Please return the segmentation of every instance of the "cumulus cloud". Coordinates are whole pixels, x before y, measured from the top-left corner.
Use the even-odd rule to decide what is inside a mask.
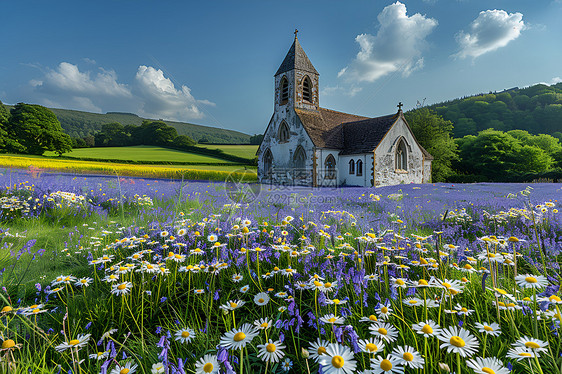
[[[341,93],[346,96],[353,97],[358,93],[362,91],[362,87],[359,87],[355,85],[351,85],[350,87],[346,87],[338,85],[334,86],[328,86],[323,89],[322,88],[321,95],[324,96],[328,96],[335,95],[339,93]]]
[[[526,26],[522,19],[524,15],[518,12],[514,13],[508,13],[503,10],[494,9],[480,12],[479,16],[470,24],[468,32],[461,31],[455,36],[461,50],[454,56],[462,58],[470,57],[476,58],[486,53],[494,51],[505,46],[510,42],[518,38]]]
[[[401,71],[404,76],[408,76],[414,71],[423,68],[422,51],[426,45],[426,38],[438,24],[436,20],[417,13],[408,17],[406,6],[399,1],[384,8],[377,18],[380,27],[375,35],[367,34],[358,34],[355,40],[360,45],[360,50],[354,60],[340,71],[338,76],[350,81],[361,82],[361,81],[372,82],[388,74]]]
[[[203,117],[203,113],[199,110],[197,100],[192,96],[191,91],[186,85],[177,90],[171,79],[165,77],[163,71],[152,67],[143,66],[139,66],[135,79],[140,93],[145,100],[141,109],[143,115],[150,117],[154,117],[178,120],[182,118],[198,119]]]
[[[80,71],[79,66],[66,62],[62,62],[54,69],[40,69],[44,72],[42,78],[30,80],[29,85],[31,98],[46,106],[97,112],[118,111],[135,113],[150,118],[184,121],[203,118],[203,113],[198,109],[200,105],[215,105],[207,100],[198,100],[194,98],[187,85],[177,89],[169,78],[165,78],[163,71],[149,66],[139,66],[133,84],[129,85],[119,82],[116,72],[112,70],[98,69],[97,74],[90,71]]]

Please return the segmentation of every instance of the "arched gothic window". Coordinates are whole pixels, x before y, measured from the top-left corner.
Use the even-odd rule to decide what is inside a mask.
[[[363,168],[363,161],[361,160],[357,160],[356,163],[356,175],[358,176],[362,176]]]
[[[272,174],[273,158],[273,156],[270,150],[271,149],[267,149],[264,156],[264,174],[266,178],[270,178]]]
[[[325,169],[325,178],[330,179],[335,179],[336,177],[336,162],[334,156],[330,154],[326,157],[324,165]]]
[[[401,170],[406,171],[407,169],[407,150],[406,145],[404,139],[400,139],[400,140],[396,148],[395,161],[395,167],[397,170]]]
[[[294,165],[295,169],[301,169],[299,170],[305,169],[306,159],[306,153],[303,148],[302,146],[299,146],[296,151],[294,155]]]
[[[349,173],[350,175],[354,175],[355,173],[355,164],[354,160],[350,160],[349,163]]]
[[[289,83],[286,77],[281,78],[280,89],[280,105],[283,105],[287,103],[289,98]]]
[[[308,76],[306,76],[303,80],[302,88],[303,92],[303,101],[307,102],[312,103],[312,85]]]
[[[279,127],[278,134],[278,138],[280,143],[288,142],[290,135],[289,127],[285,121],[283,121]]]

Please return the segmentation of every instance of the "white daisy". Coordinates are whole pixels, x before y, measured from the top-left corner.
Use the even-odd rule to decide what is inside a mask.
[[[271,319],[265,318],[261,318],[255,321],[254,322],[254,326],[259,330],[265,330],[272,327],[272,323]]]
[[[471,357],[478,349],[478,340],[466,329],[453,326],[442,330],[438,337],[443,343],[440,347],[442,348],[446,348],[448,353],[459,353],[463,357]]]
[[[348,347],[335,343],[337,344],[329,344],[326,350],[326,354],[321,356],[319,360],[320,365],[322,365],[322,370],[324,374],[353,374],[356,369],[356,362],[352,351]]]
[[[488,322],[481,323],[475,322],[475,327],[479,329],[479,332],[494,336],[499,336],[501,333],[500,325],[494,322],[492,323],[486,323]]]
[[[345,320],[345,318],[336,316],[333,314],[328,314],[320,318],[320,321],[325,323],[328,324],[343,324]]]
[[[220,344],[222,348],[229,349],[234,349],[239,350],[245,347],[247,343],[251,342],[255,337],[259,333],[251,325],[247,323],[238,328],[235,328],[226,333],[222,338],[221,336]]]
[[[195,365],[196,374],[218,374],[220,369],[220,365],[216,355],[207,354],[196,362]]]
[[[195,337],[196,334],[194,330],[187,327],[177,331],[175,334],[175,340],[178,341],[183,344],[187,344],[191,342]]]
[[[81,348],[85,346],[88,342],[90,338],[91,334],[81,334],[75,339],[73,339],[69,341],[56,346],[55,348],[58,352],[62,352],[70,348]]]
[[[543,352],[547,351],[546,347],[548,346],[548,342],[542,341],[541,340],[526,336],[524,336],[520,338],[514,343],[513,342],[513,346],[517,348],[525,348],[534,352]]]
[[[130,282],[122,282],[124,283],[117,284],[112,286],[112,288],[111,293],[117,295],[125,295],[129,293],[133,286],[134,285]]]
[[[498,359],[494,357],[484,358],[476,357],[478,358],[466,360],[467,367],[473,369],[476,374],[488,374],[492,373],[497,374],[510,374],[510,370],[503,366],[502,362]]]
[[[399,360],[395,357],[388,354],[386,358],[377,356],[377,357],[371,359],[371,364],[372,370],[371,368],[373,374],[400,374],[404,373],[404,369]]]
[[[110,374],[133,374],[136,370],[138,366],[137,364],[132,365],[132,361],[127,361],[124,365],[120,364],[117,364],[116,367],[111,370]]]
[[[403,366],[412,368],[413,369],[419,369],[423,368],[424,364],[424,359],[413,347],[405,345],[407,346],[399,346],[393,349],[391,355],[398,359]]]
[[[370,330],[372,334],[387,342],[393,342],[398,337],[398,332],[396,328],[392,325],[388,323],[378,322],[369,326],[369,330]]]
[[[526,359],[532,359],[530,358],[540,357],[540,354],[529,349],[527,349],[523,347],[515,347],[517,348],[513,348],[508,351],[506,357],[509,358],[515,359],[519,361]]]
[[[264,361],[275,363],[279,361],[285,354],[282,350],[286,347],[279,341],[273,341],[269,339],[268,343],[259,345],[257,345],[258,351],[259,349],[257,356]]]
[[[328,341],[317,338],[316,342],[312,342],[309,346],[310,357],[317,362],[318,362],[321,356],[326,354],[327,347],[330,343]]]
[[[546,277],[541,275],[523,274],[525,275],[519,275],[514,278],[518,286],[524,288],[543,288],[548,285],[548,281]]]
[[[364,352],[369,354],[373,354],[384,351],[385,343],[378,339],[373,337],[374,338],[366,339],[361,339],[358,341],[358,345],[362,352]]]
[[[254,303],[260,306],[264,306],[265,305],[269,302],[270,298],[268,294],[264,292],[260,292],[254,296]]]

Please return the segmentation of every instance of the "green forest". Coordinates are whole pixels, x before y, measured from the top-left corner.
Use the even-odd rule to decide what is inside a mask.
[[[436,104],[428,107],[447,120],[454,124],[453,136],[458,138],[468,135],[475,135],[479,132],[491,128],[501,131],[524,130],[532,134],[549,134],[562,139],[562,82],[551,86],[539,84],[524,88],[513,88],[497,93],[492,92]]]

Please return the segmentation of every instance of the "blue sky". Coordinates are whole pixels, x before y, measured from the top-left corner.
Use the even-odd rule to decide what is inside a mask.
[[[462,96],[543,82],[554,83],[562,80],[562,0],[497,0],[335,1],[145,1],[22,1],[3,2],[0,25],[3,44],[0,60],[0,100],[9,104],[20,102],[36,103],[52,107],[100,112],[117,111],[135,113],[145,117],[179,120],[237,130],[252,134],[264,131],[273,111],[273,76],[291,45],[295,28],[299,29],[299,41],[320,75],[320,103],[322,107],[368,116],[378,116],[393,113],[399,100],[410,110],[419,100],[429,104]]]

